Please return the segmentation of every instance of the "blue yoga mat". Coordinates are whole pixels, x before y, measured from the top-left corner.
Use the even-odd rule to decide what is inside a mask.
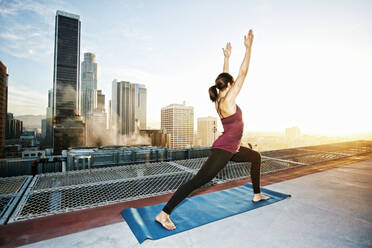
[[[161,224],[155,221],[155,217],[162,209],[166,203],[138,208],[128,208],[123,210],[121,214],[140,243],[147,239],[151,239],[155,240],[191,229],[215,221],[277,202],[291,196],[292,195],[285,194],[267,189],[261,187],[261,193],[270,196],[271,199],[262,201],[255,203],[252,202],[253,193],[252,184],[247,182],[247,184],[237,187],[187,198],[174,209],[170,217],[173,222],[176,226],[176,230],[167,230],[161,226]]]

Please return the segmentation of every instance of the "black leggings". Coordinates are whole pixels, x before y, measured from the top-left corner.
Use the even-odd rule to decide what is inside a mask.
[[[212,180],[226,165],[228,161],[243,162],[251,162],[252,166],[250,172],[252,180],[253,188],[254,193],[260,193],[260,177],[261,157],[260,153],[253,150],[249,148],[240,146],[239,153],[233,154],[225,150],[219,149],[212,149],[210,154],[207,160],[195,176],[184,184],[179,187],[172,197],[164,207],[163,211],[170,214],[176,206],[188,196],[191,192]]]

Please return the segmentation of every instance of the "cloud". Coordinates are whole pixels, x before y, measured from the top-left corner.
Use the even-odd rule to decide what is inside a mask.
[[[47,30],[42,30],[36,27],[33,27],[27,30],[22,27],[18,25],[13,25],[10,32],[9,28],[5,33],[0,33],[0,39],[2,44],[1,48],[0,48],[2,52],[7,53],[15,57],[28,58],[35,60],[40,60],[45,59],[50,56],[53,52],[53,34]]]
[[[37,27],[29,26],[24,26],[16,24],[9,28],[4,33],[0,33],[0,39],[2,46],[0,47],[0,51],[4,52],[16,57],[25,58],[29,58],[35,60],[40,60],[48,58],[53,54],[53,34],[47,30],[43,30]]]
[[[0,33],[0,52],[3,52],[19,58],[26,58],[38,61],[48,59],[52,56],[54,43],[54,17],[57,9],[64,9],[66,5],[63,1],[52,0],[50,1],[18,0],[14,1],[0,1],[0,22],[3,24]]]
[[[53,15],[54,12],[55,14],[55,8],[54,8],[56,4],[60,4],[63,2],[57,1],[45,1],[23,0],[16,0],[14,1],[4,1],[0,2],[0,6],[2,7],[0,10],[0,15],[8,17],[15,16],[19,14],[23,11],[29,11],[41,16],[48,16]]]
[[[21,37],[21,36],[10,33],[0,33],[0,38],[1,38],[9,40],[24,40],[24,37]]]

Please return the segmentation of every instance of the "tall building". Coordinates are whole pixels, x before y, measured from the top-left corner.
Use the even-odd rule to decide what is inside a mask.
[[[130,82],[114,80],[112,84],[112,102],[111,109],[113,134],[114,138],[114,144],[119,144],[123,143],[123,135],[128,135],[133,133],[142,129],[146,129],[146,115],[147,97],[147,93],[145,85],[139,84],[131,84]]]
[[[6,139],[16,139],[20,138],[21,135],[23,130],[23,122],[20,120],[14,119],[13,114],[11,113],[7,113],[6,124]]]
[[[80,115],[84,118],[85,122],[93,112],[96,106],[96,102],[97,80],[97,64],[95,60],[96,58],[95,54],[91,53],[84,53],[84,60],[81,64],[81,110]]]
[[[106,130],[107,120],[107,116],[106,112],[97,111],[93,111],[93,112],[89,117],[88,121],[86,122],[87,134],[86,141],[87,139],[87,145],[90,146],[101,146],[104,144],[111,144],[111,141],[109,137],[108,131]]]
[[[217,126],[217,118],[213,117],[202,117],[197,119],[197,145],[203,147],[211,147],[216,138]]]
[[[102,94],[102,90],[97,90],[96,93],[96,102],[98,102],[94,105],[96,105],[96,111],[101,112],[106,112],[105,107],[105,96],[106,95]]]
[[[109,100],[108,105],[109,103],[108,110],[108,129],[111,130],[112,130],[112,113],[111,100]]]
[[[107,127],[107,114],[105,108],[105,96],[101,90],[96,90],[96,98],[95,96],[96,101],[94,105],[95,106],[94,111],[89,114],[86,122],[87,128],[86,126],[87,132],[87,145],[92,146],[100,146],[109,142],[111,145],[111,140],[108,133],[106,129]]]
[[[42,119],[41,122],[41,136],[43,140],[45,140],[46,134],[46,119]]]
[[[80,36],[81,24],[78,15],[68,13],[61,11],[57,11],[55,21],[55,43],[54,56],[53,103],[53,145],[55,153],[58,154],[64,149],[72,147],[85,145],[85,125],[79,116],[80,96],[79,82],[80,74]]]
[[[146,85],[139,84],[135,84],[133,85],[134,89],[132,89],[134,92],[135,100],[134,98],[135,112],[135,120],[137,123],[137,128],[142,129],[146,129],[147,127],[147,117],[146,119],[147,111],[147,90],[145,86]]]
[[[170,134],[168,134],[164,133],[161,129],[141,129],[140,132],[141,137],[148,137],[149,141],[151,140],[151,146],[168,147],[170,147]]]
[[[79,110],[79,84],[80,62],[80,28],[81,24],[78,15],[68,13],[61,11],[57,11],[55,22],[55,39],[54,62],[54,82],[53,86],[54,98],[54,103],[53,115],[56,122],[57,123],[66,118],[75,116],[75,112]]]
[[[76,117],[63,120],[61,124],[57,124],[54,128],[54,154],[61,154],[62,150],[66,150],[70,148],[85,146],[86,144],[86,134],[85,123],[82,121],[80,116],[74,116]]]
[[[162,108],[161,111],[161,129],[166,133],[171,135],[170,140],[170,147],[168,147],[172,149],[183,148],[187,148],[192,147],[193,142],[194,122],[194,111],[193,107],[185,105],[185,104],[172,104]]]
[[[46,109],[46,127],[45,134],[44,145],[48,147],[52,147],[53,145],[53,89],[49,89],[48,92],[48,105]]]
[[[7,104],[7,95],[8,79],[7,68],[0,60],[0,158],[5,156],[4,155],[5,141],[6,134]]]

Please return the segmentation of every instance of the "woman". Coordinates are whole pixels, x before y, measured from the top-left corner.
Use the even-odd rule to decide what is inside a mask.
[[[173,209],[182,201],[194,190],[211,181],[226,165],[228,161],[243,162],[251,162],[252,166],[250,172],[252,180],[254,195],[252,201],[257,202],[271,198],[260,193],[260,175],[261,157],[259,153],[247,147],[240,146],[241,139],[243,132],[242,112],[235,102],[235,100],[241,89],[248,71],[252,44],[253,40],[253,33],[250,29],[248,36],[244,36],[244,44],[246,48],[244,59],[240,68],[239,75],[235,81],[229,73],[229,58],[231,54],[231,44],[227,43],[226,47],[223,51],[224,55],[224,63],[223,72],[217,78],[214,86],[209,88],[210,99],[215,103],[216,110],[221,119],[224,129],[224,133],[213,143],[210,155],[199,171],[191,180],[180,186],[163,209],[155,218],[163,227],[169,230],[175,229],[176,227],[169,217]]]

